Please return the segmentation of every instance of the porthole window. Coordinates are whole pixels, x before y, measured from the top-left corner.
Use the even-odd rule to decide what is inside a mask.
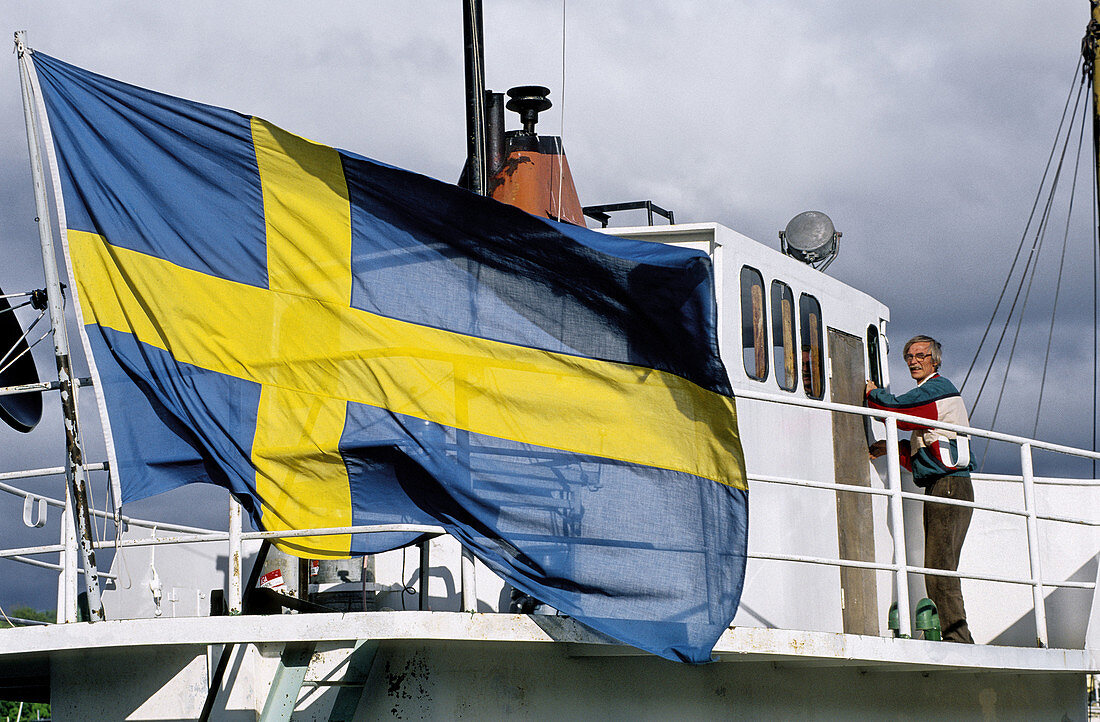
[[[785,390],[792,391],[797,388],[798,372],[795,337],[794,302],[793,293],[788,285],[780,281],[773,281],[771,285],[772,351],[772,360],[778,385]]]
[[[816,298],[808,294],[802,294],[799,303],[799,318],[801,349],[802,375],[806,396],[820,400],[824,395],[824,370],[823,331],[820,304]]]
[[[877,386],[881,388],[883,386],[879,336],[879,332],[877,326],[873,324],[868,326],[867,337],[867,346],[869,369],[869,378]]]
[[[741,270],[741,304],[743,351],[743,361],[747,375],[752,379],[764,381],[768,372],[767,325],[764,284],[761,274],[756,270],[746,266]]]

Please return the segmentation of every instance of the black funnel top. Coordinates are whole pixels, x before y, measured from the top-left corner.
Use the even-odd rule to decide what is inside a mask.
[[[537,122],[539,113],[548,109],[552,106],[552,102],[548,99],[549,89],[542,86],[531,85],[527,86],[518,86],[510,89],[506,92],[510,98],[505,107],[519,114],[523,125],[523,132],[534,134],[534,127]]]

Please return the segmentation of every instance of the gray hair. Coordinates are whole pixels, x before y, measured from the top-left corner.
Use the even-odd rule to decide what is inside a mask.
[[[942,362],[942,348],[939,342],[932,338],[926,335],[917,335],[907,341],[903,349],[903,355],[908,353],[911,346],[916,343],[930,343],[931,355],[934,368],[938,370]]]

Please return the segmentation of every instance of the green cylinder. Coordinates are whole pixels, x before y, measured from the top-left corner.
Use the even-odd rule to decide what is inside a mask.
[[[927,598],[922,598],[918,603],[916,609],[916,630],[923,632],[924,639],[928,640],[937,641],[941,641],[941,632],[938,611],[934,602]]]
[[[900,637],[900,621],[897,601],[890,605],[888,616],[888,628],[893,631],[894,637]]]

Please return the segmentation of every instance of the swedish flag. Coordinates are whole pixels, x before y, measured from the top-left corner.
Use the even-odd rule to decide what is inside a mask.
[[[443,183],[303,139],[263,120],[130,86],[34,53],[34,62],[56,151],[65,239],[85,342],[90,352],[124,503],[195,481],[226,486],[246,507],[258,528],[277,530],[392,523],[440,523],[495,571],[529,594],[613,637],[673,659],[703,661],[736,612],[745,566],[747,491],[732,394],[717,348],[713,273],[706,254],[652,243],[623,240],[542,219]],[[407,544],[407,536],[346,535],[293,538],[280,545],[301,557],[341,557]]]

